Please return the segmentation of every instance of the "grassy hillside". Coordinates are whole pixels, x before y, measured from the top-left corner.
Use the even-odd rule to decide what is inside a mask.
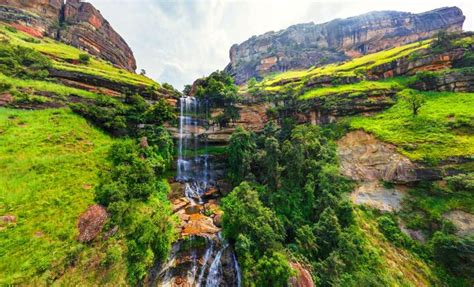
[[[387,110],[370,117],[361,116],[350,119],[350,127],[354,129],[362,129],[374,134],[381,140],[395,144],[399,151],[413,160],[439,160],[457,156],[468,156],[474,154],[474,135],[471,128],[474,117],[474,93],[432,92],[418,92],[426,98],[426,103],[420,110],[419,115],[414,117],[404,101],[399,101],[393,106]]]
[[[54,67],[60,70],[76,71],[88,74],[100,76],[109,79],[119,82],[149,86],[160,86],[156,82],[144,76],[130,72],[126,70],[115,67],[110,63],[92,56],[88,64],[82,64],[78,62],[80,54],[85,54],[85,52],[79,49],[48,38],[37,39],[21,31],[16,31],[4,25],[0,25],[0,39],[7,40],[12,44],[34,49],[52,58]]]
[[[261,83],[261,85],[270,91],[276,91],[282,88],[280,83],[285,82],[303,83],[314,77],[327,76],[334,76],[343,77],[360,75],[370,68],[384,64],[405,56],[412,54],[421,49],[425,49],[429,47],[431,40],[426,40],[386,50],[356,58],[343,63],[339,63],[331,64],[316,68],[311,68],[307,70],[295,71],[290,71],[267,76]]]
[[[4,226],[0,232],[0,285],[31,282],[36,282],[41,285],[59,276],[80,251],[87,250],[94,247],[83,245],[76,241],[77,232],[76,223],[78,217],[93,201],[92,189],[97,181],[97,172],[104,168],[106,152],[115,140],[89,125],[85,120],[66,109],[31,111],[15,110],[0,108],[0,214],[14,215],[18,220],[15,224]],[[114,276],[119,280],[124,271],[119,268]],[[99,275],[95,274],[97,280]]]

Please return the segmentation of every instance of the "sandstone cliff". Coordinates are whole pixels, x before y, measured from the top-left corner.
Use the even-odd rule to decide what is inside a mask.
[[[460,9],[456,7],[446,7],[418,14],[390,11],[373,12],[358,16],[345,19],[338,19],[322,24],[311,23],[295,25],[277,32],[269,32],[263,35],[255,36],[240,44],[233,45],[230,50],[230,63],[225,70],[233,75],[236,83],[240,84],[253,77],[259,78],[268,73],[293,69],[299,69],[312,67],[340,61],[370,53],[432,37],[440,30],[451,32],[461,31],[465,17]]]
[[[132,51],[125,41],[111,26],[108,22],[92,4],[77,0],[69,0],[65,2],[62,0],[0,0],[0,21],[9,23],[18,29],[37,37],[46,36],[52,37],[71,45],[85,50],[91,54],[97,56],[129,71],[135,71],[136,67],[136,62]]]

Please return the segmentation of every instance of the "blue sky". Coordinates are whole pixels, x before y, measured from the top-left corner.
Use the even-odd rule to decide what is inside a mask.
[[[321,23],[337,18],[344,18],[376,10],[393,10],[413,12],[422,12],[445,6],[459,6],[466,16],[464,30],[474,30],[474,9],[472,0],[467,1],[415,0],[382,1],[362,0],[356,1],[264,0],[226,0],[177,0],[173,1],[149,0],[86,0],[94,4],[124,38],[131,47],[137,60],[138,70],[145,69],[148,76],[160,82],[169,82],[180,90],[187,84],[218,69],[223,69],[229,61],[229,49],[233,43],[241,43],[252,36],[282,29],[294,24],[310,22]]]

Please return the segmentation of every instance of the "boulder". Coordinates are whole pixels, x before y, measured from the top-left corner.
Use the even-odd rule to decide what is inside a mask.
[[[78,220],[77,227],[79,231],[79,236],[78,234],[77,240],[81,242],[89,242],[96,238],[101,231],[108,217],[106,210],[103,206],[96,204],[90,206],[85,212],[81,214]]]

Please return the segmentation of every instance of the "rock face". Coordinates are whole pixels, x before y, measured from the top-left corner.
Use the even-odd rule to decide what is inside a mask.
[[[233,45],[230,50],[230,64],[226,67],[226,71],[233,75],[236,82],[240,84],[253,77],[261,78],[264,74],[291,69],[302,69],[335,62],[405,44],[432,37],[440,30],[451,32],[461,31],[465,17],[460,9],[456,7],[446,7],[418,14],[390,11],[373,12],[345,19],[338,19],[322,24],[311,23],[295,25],[277,32],[271,32],[258,36],[254,36],[248,40],[238,45]]]
[[[78,226],[79,234],[77,240],[81,242],[89,242],[96,238],[101,231],[108,217],[106,210],[104,207],[96,204],[89,207],[80,217],[78,221],[77,228]]]
[[[338,143],[338,151],[341,162],[341,169],[343,174],[355,180],[364,180],[371,181],[380,180],[391,181],[410,182],[416,180],[415,166],[411,163],[409,159],[397,153],[395,149],[395,146],[378,141],[374,136],[361,131],[356,131],[346,134]]]
[[[438,76],[434,78],[432,83],[428,83],[422,82],[418,83],[414,86],[416,89],[428,91],[429,90],[441,91],[460,92],[474,92],[474,70],[468,69],[463,71],[453,70],[443,73]]]
[[[368,205],[374,208],[378,209],[382,211],[398,211],[402,208],[401,204],[403,199],[405,195],[404,187],[400,186],[396,186],[392,188],[385,187],[378,181],[371,181],[369,182],[364,182],[360,183],[358,187],[351,194],[351,199],[355,204],[362,205]]]
[[[444,214],[443,217],[449,220],[454,224],[457,229],[457,234],[461,236],[469,235],[474,233],[474,215],[460,210],[453,210]]]
[[[71,45],[85,50],[92,54],[130,71],[135,71],[136,67],[136,62],[131,50],[125,41],[111,26],[108,22],[92,4],[75,0],[68,0],[65,4],[64,0],[0,0],[0,21],[6,22],[17,28],[34,36],[49,36]]]

